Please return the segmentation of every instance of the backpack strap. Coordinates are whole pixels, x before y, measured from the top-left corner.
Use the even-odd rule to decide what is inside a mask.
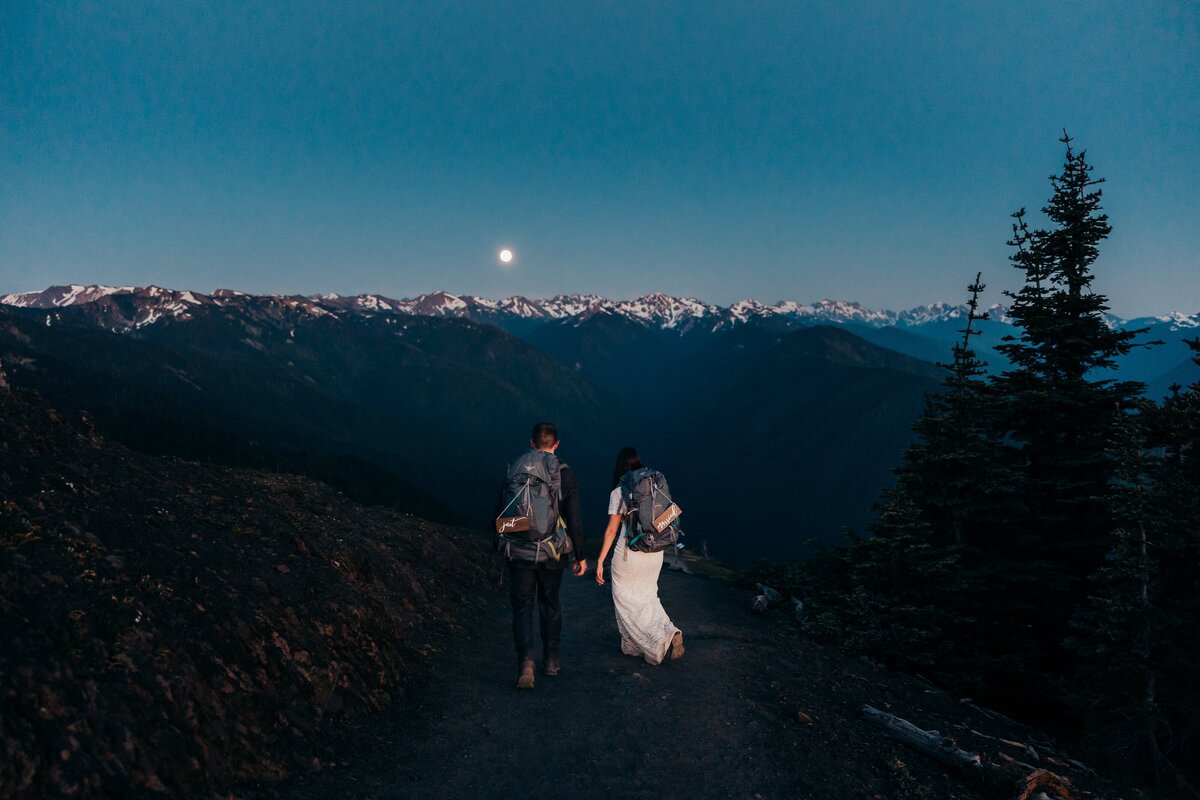
[[[644,534],[638,522],[638,508],[633,505],[633,482],[629,481],[628,489],[622,485],[622,499],[626,506],[626,530],[627,550],[637,543]]]
[[[561,501],[564,497],[564,493],[562,483],[562,472],[565,470],[571,470],[570,466],[565,462],[559,460],[559,476],[558,499]]]
[[[498,516],[503,517],[504,515],[518,498],[520,496],[519,493],[514,493],[513,497],[500,513]]]

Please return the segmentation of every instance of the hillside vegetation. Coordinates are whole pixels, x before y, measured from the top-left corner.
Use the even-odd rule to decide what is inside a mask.
[[[129,797],[161,793],[198,798],[235,782],[283,775],[294,767],[311,768],[331,718],[382,709],[403,696],[414,672],[451,634],[478,613],[487,562],[483,538],[382,509],[357,506],[322,484],[295,477],[226,469],[137,454],[98,435],[88,416],[56,411],[36,398],[0,388],[0,627],[6,632],[0,655],[0,797]]]

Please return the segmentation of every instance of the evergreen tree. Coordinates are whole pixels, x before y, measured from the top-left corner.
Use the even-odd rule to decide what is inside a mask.
[[[974,625],[978,612],[1004,593],[1002,584],[1013,571],[984,556],[979,546],[1002,529],[1013,481],[1005,464],[995,457],[999,448],[985,375],[986,367],[972,347],[972,337],[978,335],[979,296],[984,289],[979,274],[971,285],[962,339],[953,346],[941,391],[926,397],[926,409],[914,428],[917,437],[897,471],[897,485],[882,496],[869,539],[853,539],[848,550],[825,554],[813,564],[812,584],[835,591],[809,593],[813,608],[810,631],[837,634],[843,645],[896,667],[918,667],[949,682],[964,684],[962,676],[980,674],[980,644],[986,640]],[[838,575],[841,586],[829,587],[829,575]]]
[[[933,544],[932,530],[921,511],[901,485],[885,491],[871,537],[856,541],[847,553],[849,592],[841,618],[844,629],[842,644],[853,652],[863,653],[892,667],[930,669],[939,674],[953,659],[954,636],[950,635],[954,612],[945,599],[959,591],[958,547]]]
[[[994,422],[984,376],[987,368],[972,346],[971,338],[980,334],[975,323],[988,315],[978,313],[979,296],[985,288],[979,273],[968,289],[967,314],[961,340],[952,346],[952,362],[938,365],[947,371],[940,393],[927,396],[925,412],[913,427],[918,439],[905,453],[904,462],[897,472],[899,483],[919,500],[923,514],[930,524],[933,543],[963,545],[965,540],[964,530],[994,517],[1004,507],[989,500],[1004,493],[1003,474],[990,474],[995,452]]]
[[[1105,318],[1108,298],[1092,291],[1092,266],[1111,229],[1101,207],[1100,179],[1094,178],[1084,151],[1076,152],[1064,133],[1065,161],[1061,174],[1051,177],[1052,195],[1043,210],[1053,227],[1030,230],[1023,209],[1014,215],[1011,263],[1024,274],[1024,286],[1014,294],[1010,314],[1021,333],[998,346],[1012,366],[993,381],[1000,423],[1011,446],[1007,458],[1019,466],[1021,504],[1003,545],[1011,558],[1022,562],[1029,581],[1024,601],[1026,611],[1014,625],[1042,658],[1036,672],[1046,676],[1059,672],[1063,661],[1059,644],[1066,635],[1070,615],[1086,597],[1086,579],[1103,561],[1113,527],[1106,499],[1114,465],[1107,451],[1124,411],[1134,405],[1143,385],[1097,377],[1096,372],[1113,368],[1118,357],[1129,352],[1140,332],[1110,328]]]
[[[940,365],[947,371],[942,392],[928,397],[926,411],[914,427],[917,437],[897,472],[897,489],[919,512],[928,529],[928,543],[939,550],[928,555],[935,563],[953,553],[953,576],[943,584],[938,602],[941,633],[953,642],[934,672],[946,682],[976,693],[1008,669],[1027,665],[1019,642],[1006,642],[997,632],[1012,629],[1004,621],[1015,616],[1011,606],[1023,603],[1025,571],[1000,545],[1011,527],[1012,508],[1020,503],[1013,490],[1019,483],[1005,452],[996,412],[996,398],[985,378],[988,370],[971,343],[979,333],[977,323],[988,315],[979,313],[979,297],[985,288],[979,273],[968,289],[967,312],[961,340],[953,346],[951,363]],[[890,515],[883,513],[872,536],[887,535],[894,509]]]

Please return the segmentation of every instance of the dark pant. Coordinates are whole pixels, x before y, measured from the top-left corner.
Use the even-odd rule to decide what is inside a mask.
[[[535,647],[532,623],[532,613],[536,597],[539,614],[540,630],[544,656],[548,658],[558,658],[561,632],[562,609],[559,594],[564,569],[556,567],[538,566],[516,562],[509,562],[510,594],[513,616],[512,627],[518,663],[526,659],[535,660]]]

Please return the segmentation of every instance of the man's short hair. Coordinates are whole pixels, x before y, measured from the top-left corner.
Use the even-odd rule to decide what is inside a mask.
[[[559,441],[558,431],[556,427],[553,423],[545,422],[539,422],[533,427],[531,435],[531,441],[536,448],[541,449],[546,449],[551,447]]]

